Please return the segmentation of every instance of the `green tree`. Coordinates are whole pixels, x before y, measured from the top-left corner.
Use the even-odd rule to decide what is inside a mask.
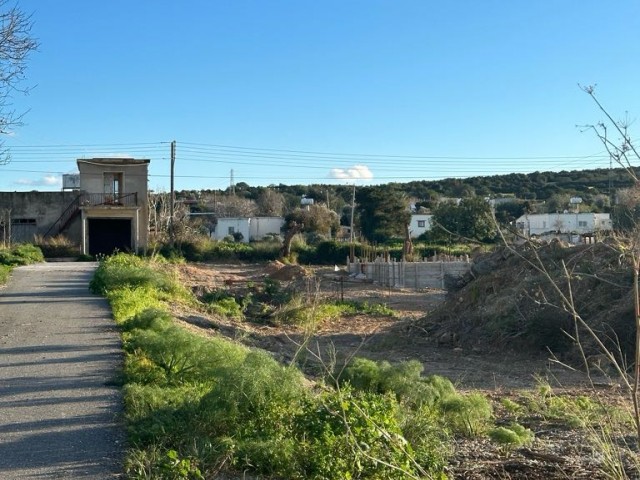
[[[563,194],[554,194],[550,196],[546,202],[547,212],[552,213],[562,212],[570,208],[570,195],[565,193]]]
[[[404,237],[406,226],[410,221],[411,216],[405,196],[401,191],[387,186],[363,187],[356,192],[356,199],[362,233],[369,241],[384,242],[395,237]]]
[[[496,228],[489,203],[480,197],[463,198],[458,205],[452,202],[441,203],[433,212],[434,226],[432,230],[434,236],[439,239],[454,239],[456,240],[465,238],[482,242],[492,241],[495,237],[496,233]]]
[[[297,233],[308,232],[314,232],[321,235],[329,235],[337,230],[339,226],[339,219],[338,214],[324,206],[315,204],[305,208],[297,208],[285,217],[285,225],[283,228],[285,236],[281,253],[282,258],[290,255],[291,251],[291,242]]]
[[[495,216],[499,224],[506,226],[524,214],[526,209],[526,205],[524,202],[510,201],[511,202],[500,203],[496,205],[495,210]]]

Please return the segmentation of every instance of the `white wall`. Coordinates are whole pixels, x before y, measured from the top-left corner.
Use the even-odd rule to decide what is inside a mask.
[[[579,213],[555,213],[551,214],[527,214],[520,217],[515,221],[519,232],[526,236],[535,235],[541,235],[545,233],[552,232],[586,234],[602,231],[611,230],[612,226],[609,214]]]
[[[217,240],[222,240],[226,237],[233,234],[232,232],[240,232],[243,236],[242,242],[248,243],[250,238],[250,219],[245,217],[231,217],[227,218],[218,218],[216,226],[212,235]]]
[[[273,234],[277,235],[281,234],[281,229],[284,224],[284,218],[280,217],[252,217],[250,220],[250,225],[249,232],[250,230],[249,240],[259,240],[263,238],[267,235]]]
[[[411,238],[415,238],[419,236],[432,228],[432,223],[431,223],[433,215],[429,214],[412,214],[409,228]]]
[[[242,242],[247,243],[252,240],[260,240],[265,236],[271,234],[279,235],[281,232],[281,228],[284,224],[284,219],[281,217],[225,217],[217,219],[217,224],[212,235],[216,240],[222,240],[226,237],[232,234],[229,229],[233,227],[233,232],[239,232],[243,234]]]

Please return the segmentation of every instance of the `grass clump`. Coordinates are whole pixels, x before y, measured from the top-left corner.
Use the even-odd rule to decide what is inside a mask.
[[[491,405],[485,396],[477,393],[453,396],[444,399],[440,407],[445,417],[447,423],[454,433],[467,437],[474,437],[485,433],[490,427],[493,414]]]
[[[392,393],[396,396],[397,400],[417,408],[423,405],[432,407],[449,397],[456,395],[455,387],[448,379],[436,375],[421,377],[424,367],[419,361],[413,360],[393,365],[386,361],[376,362],[368,359],[357,357],[338,375],[338,381],[342,384],[347,383],[359,390],[383,394]]]
[[[167,271],[160,268],[161,263],[158,256],[150,260],[124,253],[118,253],[102,260],[90,284],[90,288],[94,293],[103,294],[127,286],[134,288],[146,286],[153,288],[164,294],[166,298],[177,299],[183,299],[191,294],[178,282],[176,278]]]
[[[394,316],[393,310],[383,304],[371,304],[367,302],[347,301],[322,301],[308,302],[304,296],[300,295],[294,295],[275,312],[273,317],[274,323],[278,324],[302,326],[307,326],[320,324],[327,321],[335,320],[344,316],[350,316],[358,314],[365,314],[381,316]]]
[[[242,304],[238,302],[234,296],[223,290],[214,290],[216,291],[207,292],[200,300],[205,304],[207,312],[230,318],[241,319],[245,318],[243,312],[244,308]],[[245,299],[244,303],[250,301],[250,297]]]
[[[513,423],[506,427],[497,427],[489,430],[488,435],[491,440],[500,445],[506,448],[512,448],[530,444],[534,439],[535,436],[531,430],[517,423]]]
[[[5,284],[8,280],[10,276],[11,271],[11,267],[7,265],[0,265],[0,285]]]

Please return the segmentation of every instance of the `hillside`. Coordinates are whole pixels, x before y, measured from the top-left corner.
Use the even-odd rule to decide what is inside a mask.
[[[503,175],[479,176],[464,178],[451,178],[439,180],[417,180],[404,183],[389,183],[377,187],[401,192],[412,198],[428,202],[438,197],[462,197],[475,195],[488,196],[498,196],[507,195],[526,200],[547,200],[555,195],[581,195],[588,205],[599,195],[608,195],[617,189],[631,186],[632,182],[627,172],[620,168],[615,169],[594,169],[554,172],[515,173]],[[303,195],[318,202],[328,202],[335,211],[351,203],[352,186],[319,184],[307,185],[290,185],[280,184],[269,186],[285,196],[289,204],[297,205]],[[235,195],[253,200],[257,200],[266,187],[255,187],[242,182],[235,185]],[[230,188],[225,191],[217,190],[187,191],[178,192],[178,198],[190,199],[228,194]]]

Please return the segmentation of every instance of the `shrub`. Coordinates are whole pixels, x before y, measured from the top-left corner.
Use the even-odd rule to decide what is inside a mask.
[[[126,285],[121,288],[113,290],[109,290],[106,296],[111,305],[113,316],[117,323],[123,322],[131,318],[148,309],[157,307],[161,298],[161,294],[156,287],[147,285],[136,287]]]
[[[480,394],[475,393],[473,394],[451,396],[443,400],[440,406],[447,423],[454,433],[469,437],[475,436],[484,433],[488,428],[492,415],[491,405],[487,399]]]
[[[412,407],[418,407],[425,405],[432,407],[443,400],[455,394],[455,389],[450,381],[446,378],[434,375],[427,377],[422,377],[423,365],[416,360],[400,363],[393,365],[386,361],[376,362],[362,358],[355,358],[340,374],[338,380],[341,384],[348,383],[357,389],[381,394],[390,393],[395,394],[397,400]]]
[[[122,324],[123,331],[130,331],[136,329],[157,331],[158,332],[166,330],[173,325],[172,318],[166,311],[158,308],[148,308],[138,313]]]
[[[19,266],[42,262],[45,260],[41,250],[36,246],[29,244],[20,244],[10,249],[0,249],[0,264],[8,266]]]
[[[175,300],[188,300],[193,297],[188,290],[177,281],[177,277],[169,273],[166,269],[161,270],[159,258],[148,259],[125,253],[119,253],[102,259],[90,283],[90,288],[92,292],[104,295],[108,292],[126,287],[136,288],[141,287],[150,287],[159,291],[159,298],[171,298]]]
[[[208,310],[212,313],[231,318],[235,318],[239,319],[243,318],[243,306],[237,302],[234,296],[223,290],[213,290],[215,291],[208,292],[202,296],[202,302],[206,304]]]
[[[231,435],[240,433],[246,436],[255,436],[263,438],[287,436],[290,432],[292,416],[297,413],[302,399],[306,396],[301,373],[296,369],[283,367],[263,351],[250,351],[242,362],[236,365],[228,363],[221,365],[220,373],[211,392],[202,399],[201,411],[207,425],[206,429],[219,435]]]
[[[506,447],[516,447],[528,444],[532,442],[534,438],[534,435],[532,431],[517,423],[513,423],[508,427],[499,427],[491,429],[488,434],[492,441]]]
[[[303,463],[302,467],[306,478],[369,478],[402,479],[422,473],[422,468],[413,462],[413,451],[404,438],[398,422],[398,405],[393,397],[353,391],[347,387],[338,391],[326,392],[312,402],[298,419],[296,429],[298,440],[299,455]],[[424,465],[424,470],[430,470],[431,465]]]

